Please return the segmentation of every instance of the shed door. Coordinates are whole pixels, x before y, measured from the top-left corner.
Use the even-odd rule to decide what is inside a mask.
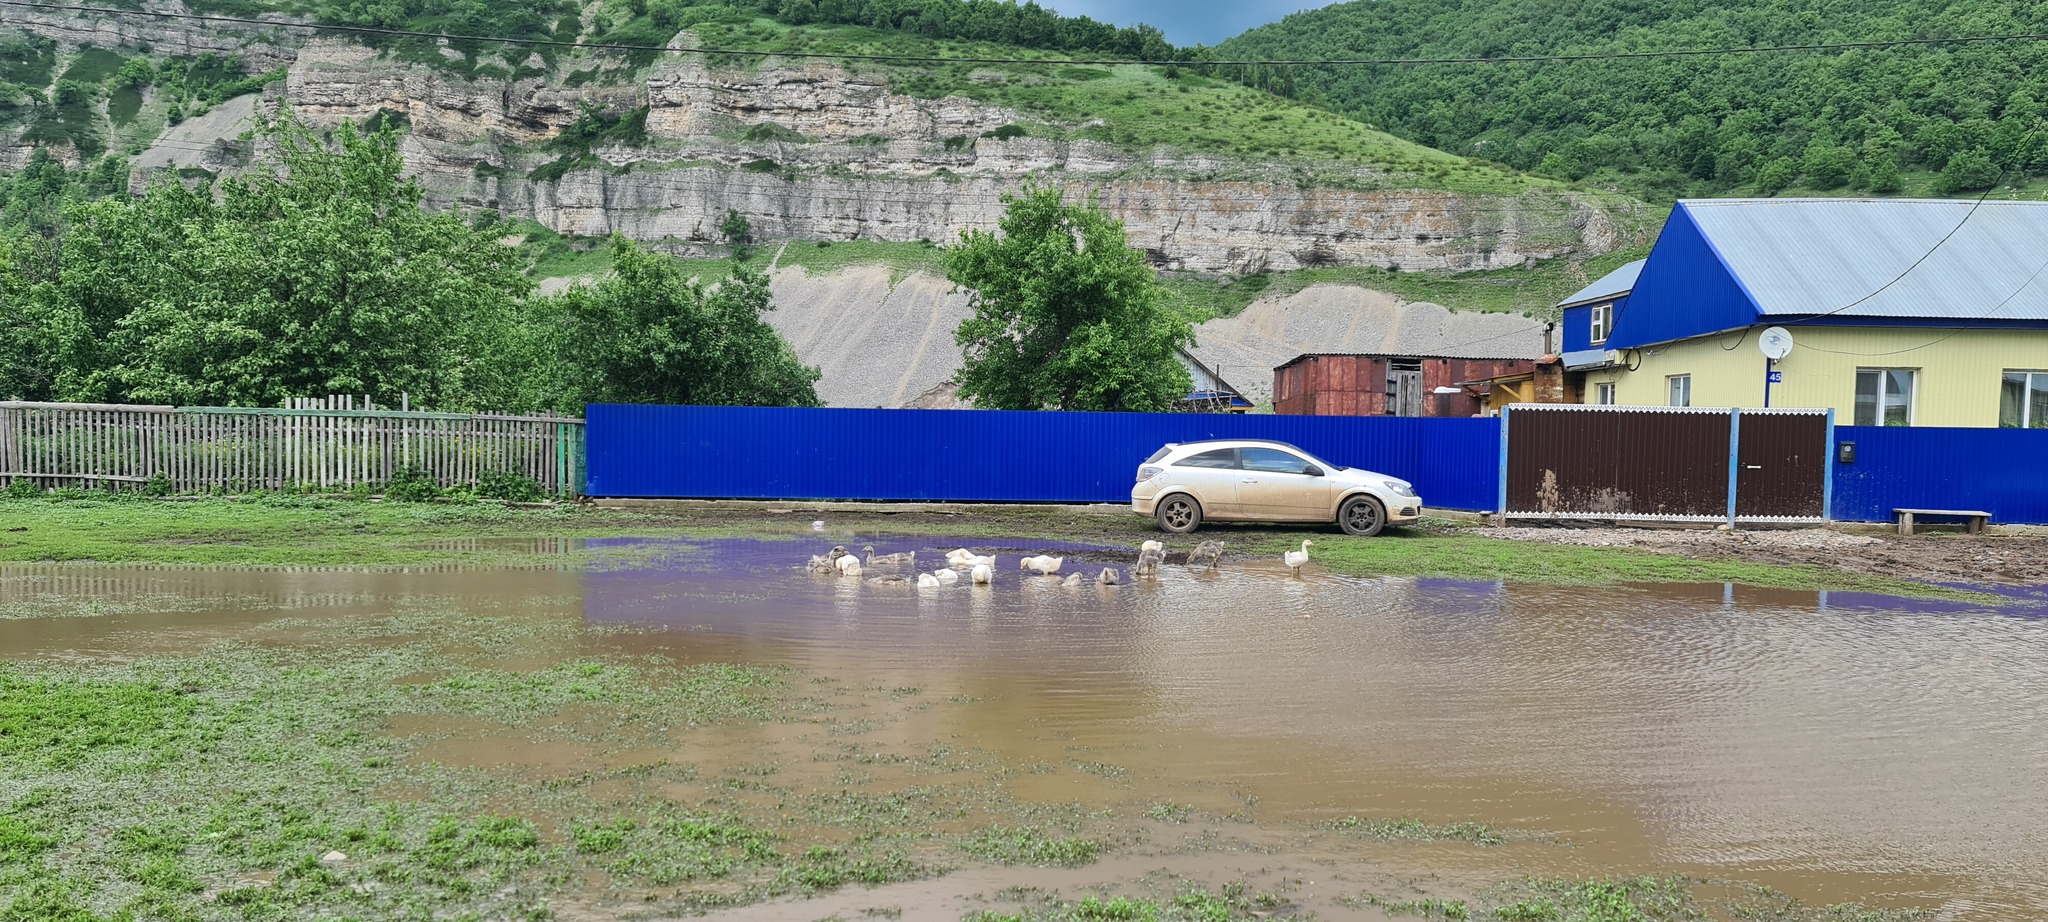
[[[1825,478],[1829,451],[1826,416],[1821,412],[1765,412],[1744,410],[1739,419],[1736,513],[1740,517],[1820,519],[1824,517]]]
[[[1393,415],[1408,417],[1422,416],[1422,385],[1420,365],[1419,361],[1394,361],[1389,366],[1388,410]]]

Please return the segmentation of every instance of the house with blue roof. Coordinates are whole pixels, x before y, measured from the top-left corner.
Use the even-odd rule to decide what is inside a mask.
[[[1620,268],[1562,302],[1562,362],[1580,378],[1583,402],[1659,406],[1834,408],[1838,424],[2048,428],[2048,202],[1816,199],[1731,199],[1678,201],[1647,259]],[[1791,340],[1781,359],[1768,357],[1759,342]]]

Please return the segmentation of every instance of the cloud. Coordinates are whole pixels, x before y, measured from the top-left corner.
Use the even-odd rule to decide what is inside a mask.
[[[1327,5],[1331,0],[1040,0],[1040,4],[1068,15],[1085,15],[1098,20],[1123,25],[1148,23],[1161,29],[1170,42],[1181,45],[1200,43],[1212,45],[1256,26],[1275,21],[1290,13]]]

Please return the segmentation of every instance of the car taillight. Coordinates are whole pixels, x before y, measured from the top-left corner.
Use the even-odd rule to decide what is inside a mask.
[[[1140,467],[1135,478],[1139,483],[1148,480],[1162,472],[1163,468],[1149,465]]]

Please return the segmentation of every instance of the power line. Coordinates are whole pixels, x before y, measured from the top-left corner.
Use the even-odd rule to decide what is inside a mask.
[[[1801,52],[1836,52],[1853,50],[2038,41],[2048,40],[2048,32],[1705,48],[1539,55],[1312,59],[1237,59],[1215,60],[1125,58],[1037,58],[867,54],[844,52],[773,51],[702,46],[677,46],[590,42],[430,32],[375,27],[274,21],[254,18],[55,4],[25,0],[0,0],[3,5],[59,12],[168,19],[329,32],[608,51],[650,52],[902,63],[1011,64],[1070,66],[1110,66],[1128,64],[1163,66],[1255,66],[1274,67],[1349,66],[1486,65],[1652,59]]]

